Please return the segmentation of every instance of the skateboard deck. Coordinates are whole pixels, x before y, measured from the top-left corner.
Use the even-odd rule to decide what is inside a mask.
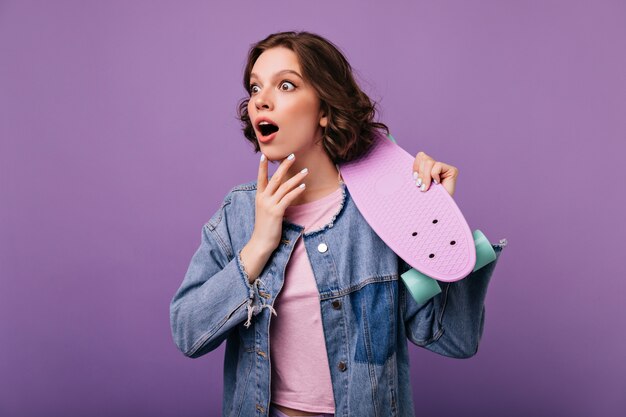
[[[412,173],[415,157],[397,145],[392,137],[388,138],[378,133],[374,143],[367,153],[356,160],[338,165],[342,177],[358,209],[375,232],[390,248],[408,264],[427,277],[446,282],[458,281],[470,274],[477,267],[475,237],[460,210],[453,199],[442,185],[431,182],[430,188],[424,193],[415,184]]]

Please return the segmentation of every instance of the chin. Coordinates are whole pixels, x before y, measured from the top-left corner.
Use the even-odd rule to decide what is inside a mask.
[[[269,163],[273,163],[278,162],[282,159],[281,158],[270,152],[271,153],[265,153],[266,158],[267,158]]]
[[[277,150],[270,150],[266,149],[265,152],[263,148],[262,147],[260,152],[263,152],[270,163],[271,162],[280,162],[286,158],[291,153],[293,152],[290,151],[286,152],[282,152]]]

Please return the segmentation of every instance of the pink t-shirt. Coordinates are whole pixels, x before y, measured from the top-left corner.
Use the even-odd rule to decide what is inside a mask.
[[[286,268],[284,284],[274,304],[276,315],[271,317],[270,331],[271,379],[271,401],[279,405],[303,411],[322,413],[334,413],[335,408],[330,371],[322,325],[319,295],[318,289],[302,238],[298,238]],[[304,227],[304,232],[319,228],[327,224],[338,211],[342,198],[342,186],[335,191],[320,199],[304,204],[287,207],[284,217],[289,221]]]

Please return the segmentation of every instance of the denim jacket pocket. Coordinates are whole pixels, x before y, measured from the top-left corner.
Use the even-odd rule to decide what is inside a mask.
[[[350,298],[353,313],[358,327],[357,338],[354,360],[358,362],[382,365],[396,351],[396,331],[394,286],[395,281],[382,281],[365,284],[362,288],[351,293]]]

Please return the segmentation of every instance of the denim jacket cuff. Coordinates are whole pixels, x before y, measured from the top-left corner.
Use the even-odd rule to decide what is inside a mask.
[[[252,315],[256,316],[261,312],[263,308],[268,308],[273,315],[278,315],[272,305],[265,302],[265,298],[261,296],[259,286],[264,284],[260,277],[257,277],[251,285],[250,282],[249,277],[245,270],[241,257],[242,249],[237,252],[236,259],[240,274],[249,292],[247,307],[247,321],[243,324],[247,328],[251,325]]]

